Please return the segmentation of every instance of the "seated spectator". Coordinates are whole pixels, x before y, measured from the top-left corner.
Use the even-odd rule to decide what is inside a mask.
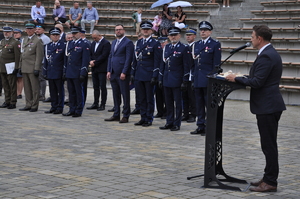
[[[91,24],[90,33],[91,35],[94,29],[95,23],[96,25],[98,24],[98,20],[99,18],[98,13],[96,8],[92,7],[92,3],[88,1],[87,4],[87,9],[86,7],[82,16],[81,25],[82,29],[85,29],[85,24],[87,23]]]
[[[54,23],[54,24],[61,23],[59,24],[64,23],[66,22],[66,17],[65,10],[64,6],[61,6],[59,1],[57,0],[56,0],[54,6],[52,18],[53,18],[55,22]]]
[[[79,6],[79,3],[78,2],[74,2],[73,6],[74,7],[70,8],[69,13],[69,20],[65,23],[68,28],[70,28],[74,26],[78,26],[80,24],[80,20],[82,16],[82,10]]]
[[[186,14],[182,11],[182,7],[181,6],[177,6],[177,11],[175,15],[175,21],[172,23],[176,26],[175,27],[181,28],[179,29],[185,28],[185,24]]]
[[[142,8],[138,8],[138,9],[137,11],[133,13],[132,18],[134,22],[134,29],[136,29],[136,34],[137,36],[140,32],[140,26],[142,19]]]
[[[226,3],[228,8],[229,7],[230,7],[229,3],[230,5],[230,0],[223,0],[223,7],[226,7]]]
[[[157,14],[154,18],[154,21],[152,22],[153,26],[152,29],[155,31],[158,36],[159,34],[159,28],[162,21],[162,12],[158,12],[158,16]]]
[[[163,9],[162,21],[160,26],[160,30],[162,34],[162,36],[166,36],[168,35],[168,31],[167,31],[172,25],[172,18],[173,16],[170,9],[168,8],[168,4],[164,4]]]
[[[209,3],[216,3],[215,0],[209,0],[208,4]]]
[[[41,5],[41,1],[36,1],[36,5],[32,6],[31,11],[31,18],[32,19],[28,20],[36,24],[44,24],[44,19],[46,16],[45,8],[42,6]]]

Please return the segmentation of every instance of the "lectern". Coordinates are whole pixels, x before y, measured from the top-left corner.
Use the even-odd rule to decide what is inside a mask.
[[[232,190],[243,191],[238,187],[230,186],[221,182],[229,182],[242,183],[247,184],[247,181],[231,177],[225,173],[222,164],[222,138],[223,116],[224,104],[227,97],[233,90],[245,88],[245,86],[237,83],[230,82],[222,78],[213,76],[208,78],[207,103],[207,118],[206,133],[205,156],[204,181],[204,188],[215,188]],[[187,179],[203,176],[202,174],[198,176],[190,177]],[[225,177],[221,179],[217,178],[219,175]]]

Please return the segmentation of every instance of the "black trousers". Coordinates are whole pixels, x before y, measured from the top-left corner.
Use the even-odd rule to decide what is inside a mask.
[[[62,111],[64,106],[64,81],[61,79],[50,79],[48,80],[49,84],[49,87],[51,99],[51,110],[58,110]]]
[[[58,19],[57,21],[59,21],[63,23],[65,23],[66,22],[66,18],[58,17]],[[55,17],[57,17],[56,15],[52,15],[53,20]]]
[[[123,112],[122,110],[123,116],[123,117],[128,118],[129,118],[130,114],[130,90],[129,85],[130,79],[130,75],[126,75],[126,76],[125,80],[121,80],[119,77],[115,78],[110,81],[113,93],[114,106],[115,110],[113,116],[116,117],[120,117],[121,109],[120,111],[121,99],[121,95],[122,97],[124,106],[123,107]]]
[[[105,105],[107,100],[107,95],[106,78],[106,73],[102,73],[94,72],[92,74],[93,87],[94,91],[94,104],[99,105],[99,101],[100,95],[101,93],[101,101],[100,105]]]
[[[183,107],[183,115],[186,116],[190,115],[190,114],[195,117],[196,115],[196,108],[195,97],[194,93],[192,89],[192,82],[189,81],[187,85],[187,90],[183,91],[182,90]]]
[[[165,100],[163,88],[160,88],[158,84],[158,82],[155,86],[155,96],[156,104],[157,114],[163,116],[166,112],[165,104]]]
[[[261,146],[263,152],[265,156],[266,161],[266,165],[264,170],[264,174],[263,181],[268,184],[273,186],[277,186],[277,180],[279,172],[278,154],[277,139],[278,123],[280,119],[282,112],[283,111],[279,112],[278,112],[270,114],[266,114],[256,115],[258,128],[259,129]]]
[[[167,124],[180,127],[181,126],[182,112],[182,99],[181,88],[179,87],[164,87],[165,101],[166,105],[167,115],[166,120]]]

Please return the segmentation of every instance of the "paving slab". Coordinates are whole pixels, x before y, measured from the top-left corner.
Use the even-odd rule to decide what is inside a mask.
[[[300,106],[288,106],[280,121],[278,136],[278,141],[280,168],[278,193],[267,193],[239,192],[226,190],[201,188],[204,182],[202,177],[189,180],[185,177],[202,174],[204,169],[205,137],[201,136],[193,136],[188,133],[196,128],[196,124],[183,122],[180,131],[175,132],[158,130],[165,124],[165,120],[155,119],[152,126],[146,128],[133,125],[140,119],[140,115],[132,115],[127,124],[121,124],[117,122],[104,122],[104,118],[109,118],[112,114],[106,111],[113,106],[111,90],[109,89],[108,100],[104,111],[89,110],[85,109],[81,118],[65,117],[61,115],[46,114],[43,112],[50,109],[50,104],[41,102],[38,111],[34,113],[17,111],[25,105],[25,99],[18,100],[16,110],[0,109],[0,198],[22,198],[26,199],[45,198],[105,198],[109,199],[130,198],[138,199],[159,198],[169,199],[200,198],[299,198],[300,186],[299,162],[300,142]],[[223,165],[225,172],[232,176],[250,181],[262,178],[265,160],[261,150],[255,116],[249,112],[249,102],[228,100],[225,104],[223,132]],[[86,106],[90,106],[93,102],[93,90],[89,88]],[[131,92],[131,104],[133,109],[135,92]],[[5,99],[1,96],[0,103]],[[66,106],[64,112],[69,111]],[[240,186],[245,189],[245,184]]]

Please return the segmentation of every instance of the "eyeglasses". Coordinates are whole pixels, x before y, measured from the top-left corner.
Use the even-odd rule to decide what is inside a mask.
[[[115,29],[115,31],[120,31],[125,29]]]

